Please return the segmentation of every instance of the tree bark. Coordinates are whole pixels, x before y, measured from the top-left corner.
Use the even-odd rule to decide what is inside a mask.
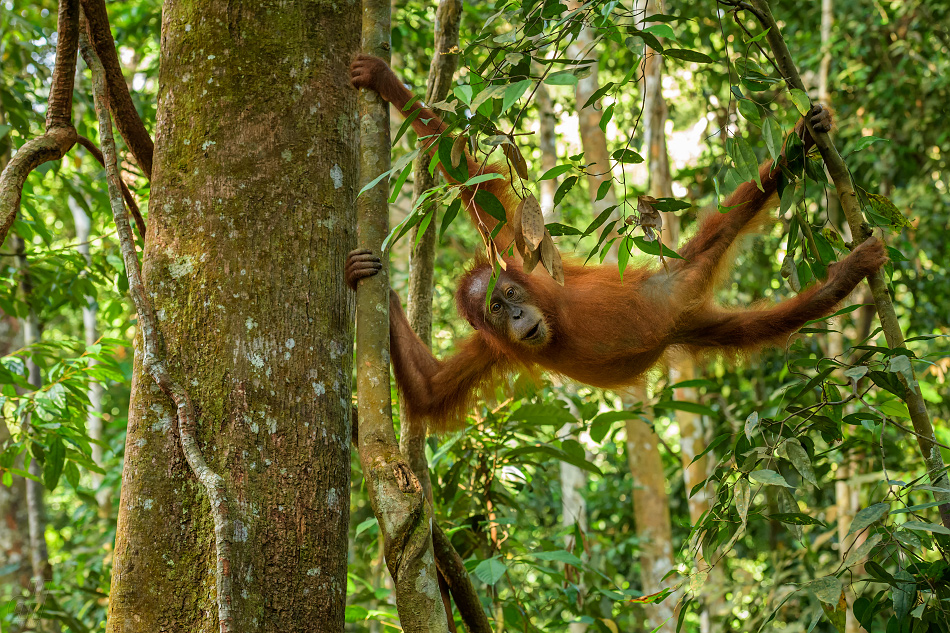
[[[389,343],[389,269],[385,266],[379,274],[360,281],[357,290],[357,383],[359,414],[358,448],[364,475],[367,479],[371,503],[384,538],[386,563],[394,582],[397,608],[403,630],[409,633],[424,632],[447,633],[448,626],[438,582],[431,533],[432,515],[421,484],[400,451],[393,427],[390,388]],[[374,90],[361,90],[359,100],[360,130],[360,184],[364,186],[379,174],[388,171],[390,163],[389,107]],[[378,253],[388,232],[388,177],[360,196],[358,202],[358,245]],[[390,61],[390,5],[381,0],[363,0],[362,51]]]
[[[586,77],[579,79],[575,87],[576,108],[578,113],[579,129],[587,170],[588,189],[592,205],[591,217],[597,217],[605,208],[617,204],[616,194],[612,186],[602,200],[596,201],[598,189],[603,182],[612,179],[610,159],[605,135],[599,126],[603,111],[594,104],[584,108],[586,102],[600,86],[597,63],[587,65],[589,73]],[[580,32],[576,40],[568,47],[568,55],[575,59],[582,58],[591,52],[595,44],[593,30],[585,26]],[[581,3],[572,2],[569,6],[574,7]]]
[[[650,594],[663,590],[662,578],[674,567],[670,515],[666,484],[658,440],[654,431],[641,419],[626,420],[628,462],[633,478],[633,503],[636,529],[640,544],[640,561],[642,590],[644,594]],[[674,599],[668,598],[660,603],[646,606],[648,621],[647,630],[657,630],[663,633],[673,633],[676,629],[674,614]],[[647,394],[645,389],[637,388],[637,397],[646,402]]]
[[[222,537],[230,548],[224,571],[233,582],[228,605],[234,631],[293,631],[318,625],[326,630],[343,630],[348,520],[352,303],[342,275],[346,254],[355,244],[354,213],[357,178],[356,94],[349,86],[348,62],[357,50],[357,4],[236,5],[218,0],[197,5],[171,0],[163,5],[160,87],[148,233],[142,271],[166,351],[168,373],[187,389],[197,415],[195,438],[211,470],[221,474],[228,501],[229,523],[216,540],[217,507],[209,508],[207,487],[197,482],[177,440],[187,431],[176,419],[176,407],[146,372],[153,358],[143,358],[141,336],[137,344],[107,631],[218,631],[220,568],[214,553]]]
[[[407,316],[412,328],[425,344],[431,346],[432,308],[436,230],[436,223],[433,218],[419,240],[419,224],[411,231],[412,243],[409,265]],[[427,104],[444,100],[450,91],[458,63],[458,54],[449,52],[458,46],[462,0],[440,0],[436,11],[434,55],[430,63],[425,100]],[[406,425],[401,428],[400,447],[422,485],[427,501],[432,502],[431,483],[424,448],[426,436],[425,429],[411,429]],[[413,170],[413,188],[412,203],[414,207],[419,197],[435,186],[438,180],[437,173],[431,175],[428,168],[431,158],[427,152],[415,159]],[[402,419],[406,419],[405,409],[401,408]],[[436,212],[430,200],[431,214]]]

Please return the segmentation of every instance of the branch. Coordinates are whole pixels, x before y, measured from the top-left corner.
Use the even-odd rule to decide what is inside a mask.
[[[118,129],[135,160],[147,178],[151,179],[154,144],[133,104],[126,81],[122,72],[111,31],[104,0],[81,0],[86,19],[86,31],[104,68],[111,112]]]
[[[469,633],[492,633],[492,629],[481,603],[462,560],[448,537],[437,523],[433,522],[433,543],[437,565],[449,589]]]
[[[229,633],[233,630],[231,562],[231,540],[233,532],[224,480],[207,465],[196,439],[196,414],[188,393],[183,386],[172,378],[166,366],[164,345],[161,340],[154,309],[145,290],[132,232],[123,203],[116,151],[109,111],[105,71],[84,31],[80,43],[84,60],[92,72],[96,111],[98,118],[111,206],[129,283],[129,291],[136,309],[144,347],[143,368],[174,403],[177,411],[179,437],[183,453],[193,474],[203,487],[209,499],[214,525],[217,564],[215,574],[219,624],[221,633]]]
[[[934,487],[947,488],[950,483],[926,405],[912,367],[907,375],[897,374],[899,379],[906,387],[904,399],[907,405],[930,480]],[[807,116],[805,122],[832,178],[841,206],[851,230],[855,245],[862,243],[871,235],[871,231],[861,212],[848,169],[828,134],[814,130]],[[766,36],[775,57],[776,63],[789,86],[804,90],[804,85],[785,42],[770,10],[768,0],[751,0],[755,15],[768,31]],[[888,345],[893,349],[904,347],[904,339],[886,283],[883,271],[880,270],[868,278],[874,301]],[[944,527],[950,528],[950,492],[934,492],[935,500],[940,502],[939,510]]]
[[[120,183],[123,197],[130,210],[132,215],[135,220],[137,230],[144,241],[146,232],[146,225],[139,208],[124,180],[120,180]],[[90,139],[80,135],[77,143],[83,147],[92,154],[95,159],[105,168],[105,161],[101,151]]]
[[[57,24],[58,39],[46,118],[45,133],[41,136],[30,140],[19,149],[0,174],[0,245],[4,241],[19,211],[23,187],[29,174],[40,165],[46,162],[61,159],[76,142],[77,134],[71,122],[72,95],[76,65],[79,17],[79,0],[63,0],[59,5]]]

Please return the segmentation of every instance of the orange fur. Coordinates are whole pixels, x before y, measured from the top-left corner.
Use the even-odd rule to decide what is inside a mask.
[[[667,269],[643,268],[625,270],[622,282],[616,264],[586,267],[566,262],[563,287],[544,273],[524,274],[513,258],[507,270],[500,273],[497,284],[515,284],[529,298],[520,304],[539,310],[548,331],[541,344],[528,344],[497,330],[486,317],[483,284],[491,269],[487,262],[476,266],[461,279],[456,297],[459,311],[476,329],[455,355],[439,362],[413,332],[394,293],[391,302],[392,359],[397,383],[408,411],[410,424],[428,423],[433,431],[456,429],[482,387],[493,385],[505,374],[520,368],[553,372],[596,387],[617,388],[635,384],[669,349],[743,351],[779,342],[808,321],[828,315],[865,276],[878,270],[886,260],[883,244],[872,238],[829,269],[829,278],[797,296],[774,306],[730,311],[713,304],[712,291],[729,264],[737,237],[754,229],[775,201],[779,170],[769,160],[759,168],[763,191],[754,183],[744,183],[723,203],[730,211],[706,216],[695,236],[680,251],[684,259],[670,262]],[[412,97],[384,62],[362,56],[353,65],[353,85],[373,89],[402,110]],[[427,109],[412,123],[421,137],[442,133],[446,126]],[[514,195],[510,182],[498,180],[489,183],[503,201]],[[813,141],[800,123],[797,128],[807,149]],[[826,112],[814,115],[825,124]]]

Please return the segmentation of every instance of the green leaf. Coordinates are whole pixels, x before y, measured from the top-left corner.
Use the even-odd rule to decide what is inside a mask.
[[[480,189],[476,191],[474,198],[475,204],[494,218],[502,222],[506,221],[506,214],[504,206],[494,194],[484,189]]]
[[[914,551],[919,551],[922,547],[922,543],[919,537],[912,532],[905,530],[898,530],[894,532],[894,537],[898,542]]]
[[[687,401],[665,400],[654,403],[654,407],[658,408],[684,411],[701,415],[705,415],[715,417],[716,413],[709,407],[698,403]]]
[[[770,29],[770,27],[769,27],[749,40],[749,44],[759,41],[765,37],[768,33]]]
[[[913,521],[907,521],[902,526],[902,528],[919,531],[924,531],[948,535],[950,535],[950,530],[942,525],[927,522]]]
[[[586,109],[600,99],[615,85],[614,82],[607,82],[605,85],[597,89],[588,99],[584,105],[582,109]]]
[[[881,542],[882,538],[881,534],[874,534],[859,546],[851,550],[848,554],[844,562],[844,567],[848,568],[864,560],[877,545]]]
[[[849,155],[863,150],[875,143],[880,142],[889,143],[890,140],[873,136],[864,136],[855,143],[854,146],[847,151],[844,156],[846,157]]]
[[[375,517],[371,517],[361,522],[357,527],[355,532],[355,536],[359,536],[363,532],[379,524]]]
[[[737,167],[744,176],[745,180],[755,182],[760,190],[764,191],[758,167],[758,163],[753,150],[746,140],[740,137],[736,137],[734,145],[739,158],[741,162],[737,163]],[[737,156],[733,156],[734,160]]]
[[[604,223],[609,217],[616,207],[616,205],[611,205],[602,211],[587,228],[582,235],[586,236],[592,233]]]
[[[750,440],[756,434],[759,422],[758,412],[754,411],[747,417],[744,427],[745,436]]]
[[[559,428],[566,423],[573,423],[577,421],[575,417],[563,404],[543,403],[530,403],[521,406],[509,415],[509,421],[521,422],[532,425],[551,425]]]
[[[631,239],[639,250],[645,253],[656,256],[661,254],[665,257],[676,259],[684,259],[683,257],[665,245],[659,240],[649,241],[643,236],[638,236]]]
[[[570,176],[563,180],[556,191],[553,202],[555,207],[559,204],[570,190],[574,187],[578,180],[578,176]]]
[[[780,126],[772,117],[766,117],[763,123],[763,133],[766,145],[773,160],[778,161],[781,154],[783,134]]]
[[[480,562],[474,569],[474,574],[483,582],[489,585],[493,585],[504,576],[507,571],[507,566],[496,557]]]
[[[807,584],[806,587],[815,593],[816,596],[823,602],[831,604],[837,604],[842,591],[841,580],[834,576],[826,576],[817,579]]]
[[[879,410],[886,415],[906,419],[911,419],[907,405],[901,401],[895,400],[891,400],[878,405]]]
[[[861,510],[855,515],[848,532],[849,537],[853,533],[861,531],[865,529],[888,514],[891,505],[887,503],[877,503]]]
[[[703,63],[712,63],[714,60],[706,54],[696,51],[687,49],[670,49],[668,48],[663,50],[662,54],[667,57],[670,57],[690,62]]]
[[[510,85],[506,87],[503,98],[501,114],[505,112],[516,102],[520,99],[531,84],[531,80],[526,79]]]
[[[608,411],[598,415],[591,420],[589,428],[590,437],[596,443],[601,443],[604,439],[614,423],[623,420],[634,419],[638,417],[638,413],[631,411]]]
[[[805,116],[810,110],[810,101],[807,95],[803,90],[795,88],[789,89],[790,98],[801,116]]]
[[[703,449],[703,451],[694,457],[691,461],[689,465],[691,465],[716,448],[724,443],[728,442],[731,438],[731,432],[727,432],[719,435]]]
[[[9,132],[12,128],[12,126],[5,124],[0,124],[0,140],[2,140]]]
[[[66,449],[62,440],[57,435],[50,443],[49,448],[45,456],[45,461],[43,465],[43,484],[50,491],[54,490],[63,471],[65,461]]]
[[[735,505],[741,521],[744,526],[747,522],[751,499],[751,488],[747,478],[743,477],[737,481],[735,491]]]
[[[453,92],[457,97],[461,101],[466,105],[470,106],[471,104],[473,93],[473,89],[471,85],[458,85],[453,90]]]
[[[867,198],[873,211],[887,220],[887,225],[893,233],[898,233],[904,228],[911,228],[912,226],[893,202],[885,196],[878,194],[866,193]]]
[[[544,81],[545,84],[550,85],[575,85],[577,82],[577,78],[573,72],[569,70],[563,70],[565,71],[560,71],[550,74]]]
[[[818,484],[811,461],[801,444],[796,438],[788,438],[785,443],[785,447],[789,460],[806,481],[817,487]]]
[[[542,175],[540,176],[539,180],[546,180],[556,178],[561,175],[569,171],[574,167],[570,164],[561,164],[563,165],[558,165],[548,170]]]
[[[768,469],[764,469],[751,472],[750,475],[750,479],[759,483],[793,489],[796,487],[791,485],[778,472]]]
[[[345,610],[345,622],[350,623],[356,623],[365,621],[369,616],[369,610],[364,607],[353,604],[351,605],[346,605]]]
[[[755,124],[760,124],[762,120],[761,113],[757,104],[749,99],[744,99],[739,101],[738,109],[741,115],[747,120]]]
[[[448,227],[456,217],[461,207],[461,198],[456,198],[448,207],[445,213],[440,227],[439,240],[442,241],[445,232]]]
[[[676,36],[672,28],[667,24],[654,24],[641,30],[645,33],[649,33],[659,38],[665,38],[675,40]]]
[[[891,515],[906,513],[911,513],[941,505],[944,502],[938,501],[933,501],[925,503],[896,509],[890,512]]]
[[[557,550],[553,551],[542,552],[527,554],[526,557],[544,561],[555,561],[570,565],[577,567],[583,566],[583,562],[576,556],[565,550]]]
[[[825,523],[804,513],[796,512],[790,512],[786,513],[778,513],[770,514],[769,518],[786,524],[802,526],[803,525],[818,525],[826,527]]]
[[[613,152],[611,155],[612,158],[620,163],[633,164],[638,164],[644,162],[643,158],[640,154],[633,150],[628,148],[623,148]]]
[[[909,614],[911,609],[916,601],[917,587],[916,580],[911,574],[901,568],[893,575],[898,583],[892,587],[892,598],[894,606],[895,616],[899,622],[906,619]]]
[[[580,230],[574,227],[560,223],[547,223],[546,227],[551,236],[554,237],[569,235],[577,235],[579,236],[583,234]]]

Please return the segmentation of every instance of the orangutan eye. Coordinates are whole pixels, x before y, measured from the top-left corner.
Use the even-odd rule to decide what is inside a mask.
[[[510,299],[513,298],[514,294],[515,294],[514,291],[510,286],[506,291],[505,293],[506,297]]]
[[[490,307],[490,310],[492,314],[498,314],[501,310],[501,304],[497,302],[493,302]]]

